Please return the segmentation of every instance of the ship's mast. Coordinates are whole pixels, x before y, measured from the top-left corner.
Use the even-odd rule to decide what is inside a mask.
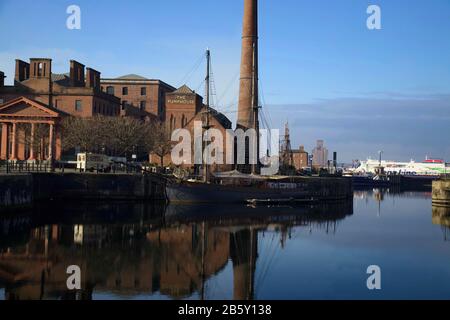
[[[253,72],[252,81],[252,101],[253,119],[254,129],[256,133],[256,148],[250,146],[250,148],[254,148],[256,153],[256,163],[253,163],[251,173],[255,174],[259,173],[259,142],[260,138],[259,125],[259,109],[260,107],[258,101],[258,92],[256,92],[258,87],[257,84],[258,79],[257,60],[257,48],[256,41],[253,45],[253,61],[252,74]]]
[[[206,57],[207,63],[205,83],[206,108],[205,117],[205,122],[203,128],[205,131],[205,140],[208,141],[208,131],[210,128],[209,118],[210,114],[210,59],[210,51],[208,48],[206,51]],[[207,159],[208,155],[206,152],[206,159],[204,159],[203,168],[203,179],[205,183],[209,182],[209,176],[208,157]],[[205,141],[205,149],[206,147],[207,141],[206,143]],[[204,158],[203,155],[202,158]]]

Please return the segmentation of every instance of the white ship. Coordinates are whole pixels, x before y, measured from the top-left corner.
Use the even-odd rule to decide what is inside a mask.
[[[394,174],[408,176],[439,176],[448,172],[450,172],[450,167],[446,167],[445,161],[436,159],[427,159],[422,162],[416,162],[412,160],[409,162],[383,161],[369,159],[365,161],[361,161],[359,166],[353,170],[353,173],[359,175],[372,174],[376,174],[376,168],[383,167],[386,174],[390,175]]]

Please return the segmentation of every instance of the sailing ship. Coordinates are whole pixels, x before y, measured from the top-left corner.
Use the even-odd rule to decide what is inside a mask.
[[[351,179],[339,178],[300,177],[280,176],[263,176],[259,174],[261,168],[259,162],[236,165],[234,171],[213,173],[209,172],[207,159],[203,159],[203,181],[180,179],[173,179],[167,183],[166,188],[167,201],[174,203],[242,203],[295,202],[307,202],[323,200],[335,200],[346,199],[352,195],[352,186]],[[244,10],[240,83],[237,128],[244,130],[253,129],[256,133],[255,146],[249,146],[246,151],[253,147],[257,155],[260,155],[259,144],[260,135],[259,118],[258,80],[258,37],[257,0],[244,0]],[[207,134],[210,127],[209,118],[211,109],[209,105],[210,67],[210,54],[208,49],[207,53],[206,96],[206,113],[203,128]]]

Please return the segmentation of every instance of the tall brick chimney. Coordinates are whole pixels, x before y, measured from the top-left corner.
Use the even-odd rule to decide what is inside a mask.
[[[254,120],[254,104],[258,105],[258,15],[257,0],[244,0],[244,9],[241,58],[239,98],[238,107],[237,128],[253,128],[255,123]]]
[[[86,87],[93,88],[97,90],[101,89],[100,88],[100,72],[91,68],[86,68]]]
[[[74,60],[70,60],[70,85],[73,87],[84,87],[85,85],[85,69],[84,71],[85,66],[82,64]]]
[[[15,72],[15,76],[14,81],[17,82],[21,82],[25,80],[29,79],[30,75],[30,64],[21,60],[17,59],[16,58]]]

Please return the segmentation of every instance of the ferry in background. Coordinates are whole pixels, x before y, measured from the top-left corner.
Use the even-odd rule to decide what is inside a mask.
[[[422,162],[416,162],[412,160],[409,162],[383,161],[369,159],[365,161],[361,161],[358,167],[353,170],[353,174],[360,175],[371,174],[375,175],[377,168],[382,167],[386,175],[418,176],[431,177],[438,177],[450,171],[450,167],[447,166],[444,160],[440,159],[428,159],[428,158]]]

